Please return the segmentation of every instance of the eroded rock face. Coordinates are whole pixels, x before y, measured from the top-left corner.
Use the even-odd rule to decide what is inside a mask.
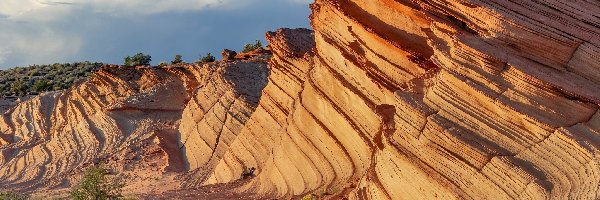
[[[135,193],[141,194],[166,192],[142,197],[175,199],[250,198],[289,198],[312,194],[328,198],[373,199],[600,199],[599,134],[600,70],[600,20],[594,13],[600,13],[600,4],[592,1],[535,1],[527,2],[489,1],[405,0],[399,1],[317,0],[312,6],[311,23],[314,29],[283,29],[266,34],[272,51],[269,66],[251,61],[237,61],[200,68],[102,70],[90,81],[63,93],[41,96],[21,104],[5,115],[0,125],[5,145],[0,148],[0,187],[40,188],[67,184],[57,177],[76,172],[97,159],[106,158],[126,170],[132,169],[131,180],[147,171],[161,171],[154,183],[138,182]],[[255,169],[252,176],[244,176],[249,169]]]
[[[234,60],[237,55],[237,52],[233,51],[234,50],[224,49],[221,54],[222,54],[222,60],[225,61]]]
[[[203,152],[197,148],[213,148],[216,153],[222,146],[215,141],[227,140],[217,137],[230,138],[232,132],[238,133],[234,128],[243,124],[256,107],[260,93],[266,84],[268,72],[266,59],[258,58],[251,61],[218,62],[201,66],[184,66],[165,68],[134,68],[115,66],[104,67],[87,81],[63,92],[41,95],[18,105],[7,112],[0,122],[0,131],[11,138],[10,143],[0,147],[0,189],[15,191],[41,191],[56,188],[68,188],[79,176],[85,167],[103,162],[123,173],[128,186],[125,191],[136,193],[149,193],[179,188],[182,182],[176,180],[176,175],[196,168],[200,165],[208,166],[210,160],[202,159]],[[214,146],[197,146],[203,141]]]
[[[598,2],[579,1],[566,4],[555,1],[516,3],[501,1],[338,1],[320,0],[312,5],[313,13],[311,17],[314,33],[304,30],[283,30],[266,35],[274,51],[271,76],[258,108],[238,137],[244,138],[232,144],[214,173],[205,184],[226,183],[237,179],[245,166],[257,166],[258,176],[239,190],[255,193],[256,197],[288,197],[310,193],[330,197],[347,197],[354,199],[594,199],[599,198],[600,171],[598,157],[600,118],[598,107],[600,95],[600,79],[596,76],[600,59],[600,20],[592,14],[600,11]]]

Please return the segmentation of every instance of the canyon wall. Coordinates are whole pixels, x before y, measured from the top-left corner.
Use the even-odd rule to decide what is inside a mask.
[[[241,135],[249,135],[237,145],[233,145],[208,183],[225,183],[235,178],[243,166],[258,166],[259,175],[243,189],[268,196],[287,197],[309,193],[326,197],[346,197],[360,199],[598,199],[600,194],[599,144],[600,116],[598,109],[600,101],[600,19],[595,13],[600,13],[600,3],[592,1],[539,1],[521,2],[495,1],[387,1],[319,0],[311,6],[313,13],[310,19],[315,32],[284,30],[267,34],[274,51],[270,81],[265,89],[258,110],[269,115],[255,113]],[[249,138],[269,138],[263,143]],[[314,36],[314,43],[305,40]]]
[[[103,162],[119,167],[134,184],[128,188],[140,194],[158,193],[164,197],[185,198],[174,194],[188,192],[193,197],[195,189],[207,188],[225,198],[230,194],[241,194],[246,198],[292,198],[312,194],[323,198],[378,199],[600,199],[600,112],[600,16],[600,2],[583,0],[564,2],[553,0],[519,2],[495,0],[396,0],[361,1],[355,0],[318,0],[310,6],[313,12],[310,18],[313,29],[281,29],[266,36],[273,54],[267,68],[265,60],[221,62],[199,66],[183,66],[168,68],[104,68],[88,81],[64,92],[43,95],[20,104],[5,114],[0,122],[0,188],[49,189],[67,187],[86,166]]]
[[[77,182],[85,168],[102,163],[121,172],[127,184],[125,191],[132,193],[149,193],[180,188],[180,182],[174,180],[175,176],[201,164],[208,166],[205,154],[209,154],[199,143],[207,141],[215,151],[221,147],[216,141],[223,140],[211,134],[223,132],[221,138],[231,138],[229,130],[236,132],[235,127],[243,124],[256,107],[258,98],[267,81],[268,69],[265,55],[250,61],[216,62],[200,66],[182,65],[164,68],[105,66],[86,81],[62,92],[44,94],[19,104],[4,114],[0,126],[4,145],[0,146],[0,190],[35,192],[68,188]],[[206,123],[211,127],[222,127],[209,132]]]

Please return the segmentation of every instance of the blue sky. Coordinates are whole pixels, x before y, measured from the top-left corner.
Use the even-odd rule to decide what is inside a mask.
[[[264,32],[283,27],[293,28],[302,27],[309,27],[308,17],[310,13],[308,5],[312,0],[137,0],[0,0],[0,60],[0,69],[33,64],[46,64],[58,62],[95,61],[120,64],[125,56],[141,52],[152,55],[153,64],[163,61],[170,61],[175,54],[181,54],[187,62],[195,61],[200,55],[209,52],[217,54],[224,48],[239,50],[246,43],[251,43],[258,39],[264,40]]]

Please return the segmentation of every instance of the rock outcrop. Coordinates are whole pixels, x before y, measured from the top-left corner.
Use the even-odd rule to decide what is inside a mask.
[[[237,52],[233,51],[234,50],[224,49],[221,54],[222,54],[222,60],[225,61],[234,60],[237,55]]]
[[[21,191],[46,190],[68,187],[77,180],[83,168],[104,162],[122,172],[128,183],[128,191],[143,193],[178,188],[179,182],[170,181],[179,173],[196,168],[200,162],[207,162],[202,148],[221,149],[217,141],[226,140],[239,124],[243,124],[256,107],[260,93],[266,84],[268,72],[266,60],[265,55],[253,60],[206,64],[202,66],[184,66],[161,68],[107,66],[98,71],[89,80],[63,92],[45,94],[21,103],[4,114],[0,125],[0,129],[10,143],[0,147],[0,189]],[[197,143],[205,141],[215,145],[205,148]],[[147,179],[155,179],[154,183],[148,183]],[[214,132],[207,132],[212,127]]]
[[[338,1],[320,0],[313,4],[311,20],[314,33],[304,30],[284,30],[266,34],[275,56],[271,60],[271,75],[258,108],[240,134],[244,139],[232,144],[214,173],[204,184],[225,183],[235,180],[246,166],[258,166],[259,175],[241,191],[251,191],[261,197],[288,197],[310,193],[327,197],[347,197],[361,199],[596,199],[600,196],[599,144],[600,116],[598,109],[600,94],[600,79],[595,75],[600,68],[600,19],[592,14],[600,10],[598,2],[578,1],[567,4],[554,1],[512,3],[504,1]],[[264,138],[257,141],[250,138]]]
[[[268,66],[258,61],[236,61],[197,68],[191,67],[160,69],[103,69],[89,81],[62,93],[41,96],[20,104],[4,115],[0,127],[2,142],[11,144],[0,146],[0,187],[41,188],[65,187],[70,183],[64,177],[100,160],[111,162],[132,173],[133,181],[143,170],[150,171],[143,178],[156,177],[163,188],[149,187],[136,193],[158,193],[141,197],[154,198],[291,198],[312,194],[326,198],[375,199],[600,199],[600,63],[600,3],[593,1],[530,1],[526,2],[469,0],[402,0],[398,1],[318,0],[311,7],[313,12],[310,18],[314,31],[306,29],[283,29],[266,34],[272,54]]]

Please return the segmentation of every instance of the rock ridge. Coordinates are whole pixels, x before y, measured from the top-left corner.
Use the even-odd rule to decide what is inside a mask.
[[[89,81],[64,92],[40,96],[20,104],[5,114],[0,122],[0,185],[27,189],[61,187],[71,182],[57,179],[66,172],[74,173],[100,158],[109,160],[129,173],[131,179],[149,189],[131,189],[145,199],[228,199],[299,198],[309,194],[329,199],[600,199],[599,149],[600,145],[600,22],[600,3],[592,1],[537,1],[467,0],[402,0],[398,1],[316,0],[312,5],[311,23],[312,29],[282,29],[265,34],[273,54],[244,61],[222,62],[202,67],[191,66],[159,69],[103,69]]]

